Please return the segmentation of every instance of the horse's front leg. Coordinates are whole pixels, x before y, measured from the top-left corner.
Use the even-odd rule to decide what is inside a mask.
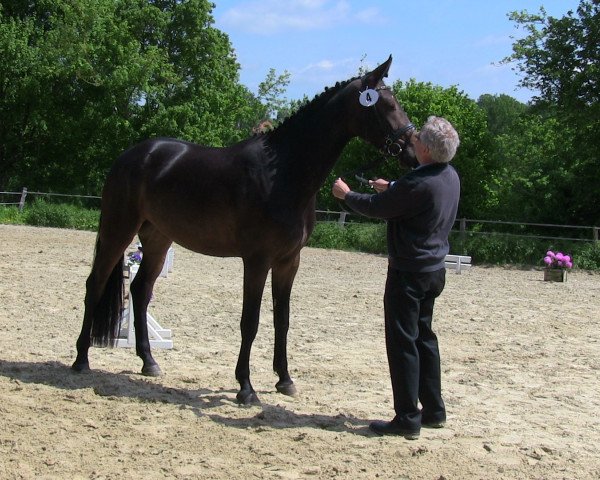
[[[291,292],[293,284],[299,265],[299,254],[285,261],[280,262],[273,266],[272,281],[272,288],[274,312],[275,346],[274,352],[273,367],[279,378],[276,388],[278,392],[292,396],[298,392],[289,374],[288,368],[287,349],[287,336],[289,328],[290,300]]]
[[[244,258],[243,308],[240,326],[242,340],[235,374],[241,388],[236,397],[241,404],[261,404],[250,382],[250,353],[258,328],[261,302],[269,266],[264,260],[248,259]]]

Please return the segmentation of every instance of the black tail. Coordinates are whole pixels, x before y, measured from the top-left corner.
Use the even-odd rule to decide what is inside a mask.
[[[121,261],[116,264],[111,273],[106,284],[104,291],[93,313],[93,320],[91,330],[91,345],[101,347],[114,347],[120,331],[124,298],[124,287],[123,262]],[[96,253],[98,252],[100,241],[99,234],[96,245]]]

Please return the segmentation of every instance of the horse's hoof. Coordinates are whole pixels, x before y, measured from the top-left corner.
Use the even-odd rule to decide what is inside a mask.
[[[277,384],[276,387],[277,391],[282,394],[293,397],[297,395],[297,390],[294,384],[293,383],[290,383],[286,384]]]
[[[262,405],[258,397],[252,389],[251,391],[242,391],[238,392],[236,398],[238,402],[242,405],[250,406],[251,405]]]
[[[90,368],[89,363],[85,362],[87,363],[73,363],[72,368],[71,366],[72,371],[79,373],[83,373],[91,371],[90,370]]]
[[[158,364],[153,364],[155,365],[145,366],[143,367],[141,373],[145,376],[158,377],[162,375],[162,372]]]

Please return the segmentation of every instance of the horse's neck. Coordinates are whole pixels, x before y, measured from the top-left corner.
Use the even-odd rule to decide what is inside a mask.
[[[286,192],[284,200],[301,205],[308,203],[316,194],[325,181],[346,144],[350,141],[351,137],[341,126],[345,124],[341,109],[336,109],[334,104],[332,107],[315,113],[314,118],[304,118],[302,124],[293,125],[286,134],[274,139],[272,146],[277,156],[277,164],[278,174],[275,179],[277,190]]]

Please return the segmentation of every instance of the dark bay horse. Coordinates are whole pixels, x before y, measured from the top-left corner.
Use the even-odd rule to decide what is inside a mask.
[[[413,163],[414,156],[409,144],[413,127],[404,111],[383,82],[392,61],[391,55],[387,61],[362,77],[349,80],[323,92],[273,131],[246,140],[226,148],[212,148],[172,139],[151,139],[136,145],[122,154],[109,172],[102,194],[101,217],[93,266],[86,283],[85,310],[81,333],[77,341],[77,356],[72,368],[77,371],[89,370],[88,349],[92,346],[113,346],[118,335],[123,299],[123,255],[137,233],[143,248],[143,260],[131,286],[136,334],[136,353],[143,361],[142,374],[158,375],[162,372],[151,354],[146,313],[155,281],[160,273],[168,249],[173,242],[193,251],[208,255],[243,258],[243,305],[241,319],[241,347],[235,372],[240,388],[237,398],[243,404],[260,402],[250,382],[250,351],[258,328],[260,305],[267,276],[271,269],[275,335],[273,367],[279,378],[276,390],[292,396],[296,390],[288,372],[287,347],[290,296],[302,249],[314,228],[316,195],[346,144],[356,135],[406,163]]]

